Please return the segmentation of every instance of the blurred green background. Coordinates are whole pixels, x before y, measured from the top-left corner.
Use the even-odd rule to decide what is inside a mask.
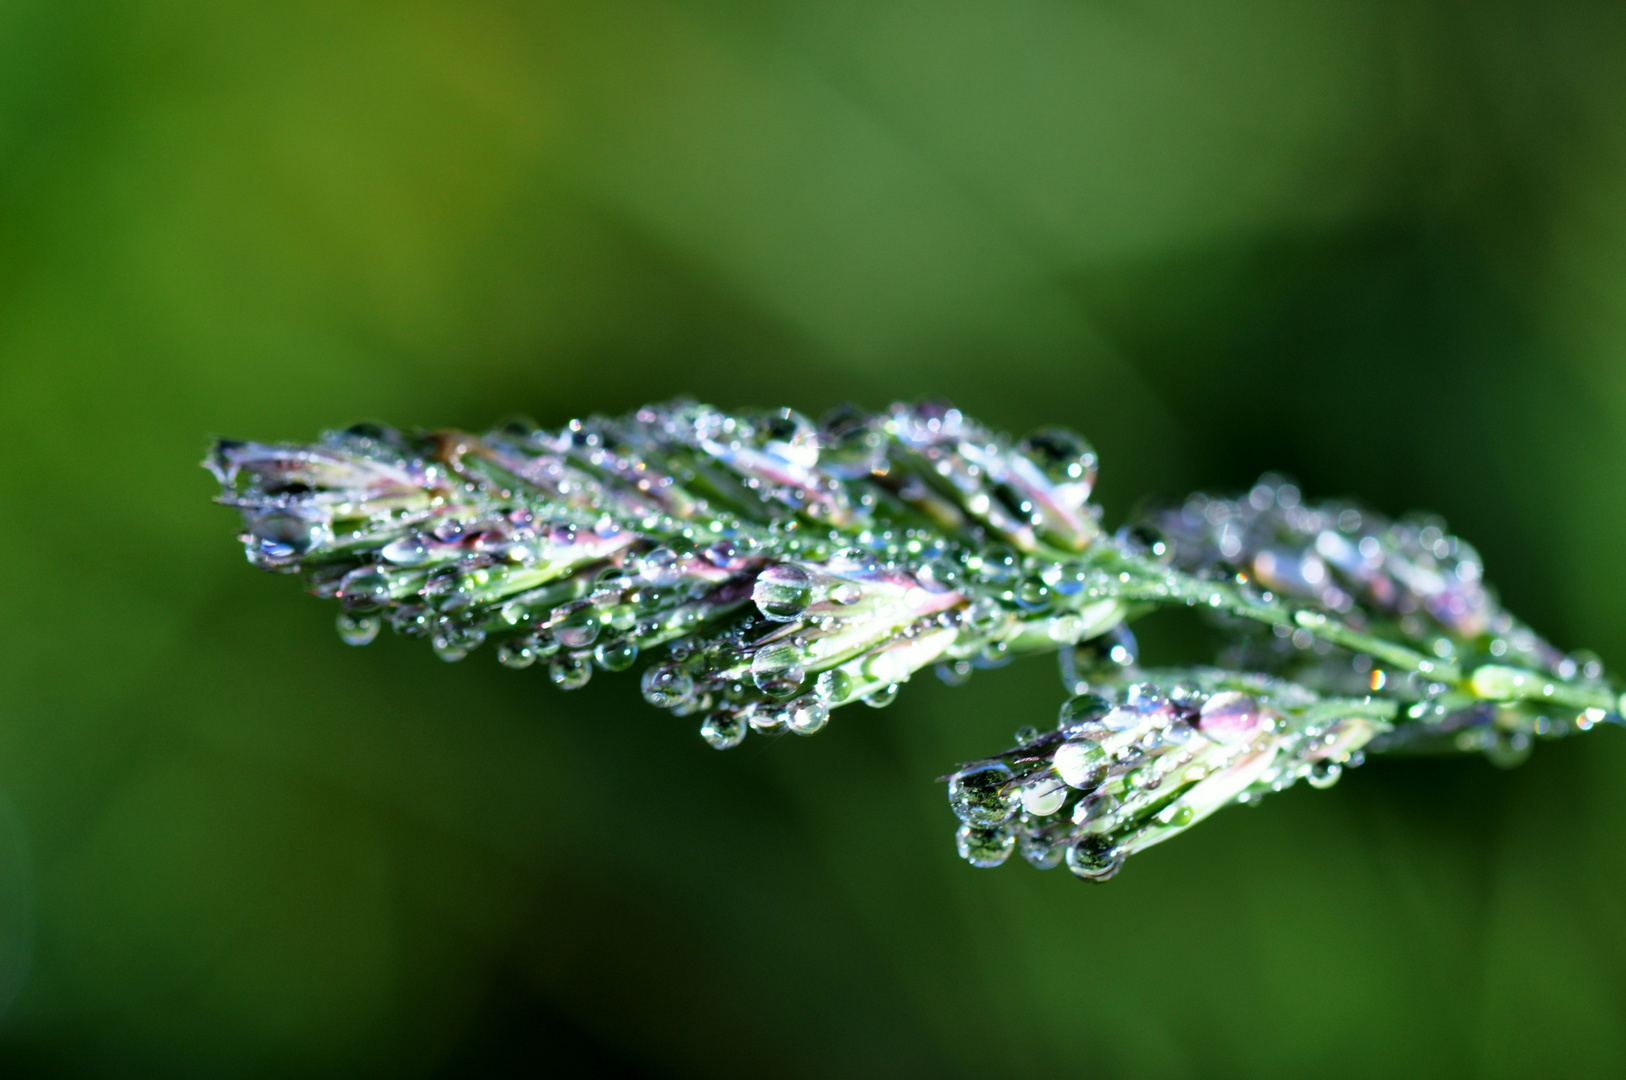
[[[0,6],[0,411],[8,434],[0,665],[0,1002],[0,1070],[7,1076],[910,1076],[1186,1077],[1626,1075],[1626,737],[1614,729],[1540,749],[1527,767],[1373,761],[1328,793],[1296,788],[1138,857],[1105,888],[1017,865],[977,872],[957,860],[939,774],[1051,716],[1063,695],[1049,660],[1029,660],[952,689],[919,678],[889,711],[844,710],[821,736],[712,752],[687,724],[643,706],[629,677],[565,694],[480,652],[456,667],[393,637],[360,651],[337,642],[332,608],[248,567],[199,460],[209,435],[296,440],[361,418],[478,428],[517,411],[549,424],[688,392],[725,406],[868,404],[934,394],[1005,430],[1066,422],[1098,443],[1109,523],[1146,493],[1247,485],[1266,467],[1293,472],[1312,496],[1357,494],[1389,513],[1435,508],[1480,547],[1508,605],[1558,642],[1626,662],[1626,8],[1608,3],[1178,0],[357,4],[11,2]]]

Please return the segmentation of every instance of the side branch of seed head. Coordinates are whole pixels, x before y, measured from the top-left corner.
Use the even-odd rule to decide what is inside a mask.
[[[651,705],[702,718],[701,733],[716,748],[736,746],[749,732],[814,734],[842,704],[888,705],[914,673],[930,665],[951,684],[1021,653],[1060,650],[1070,699],[1055,731],[1023,730],[1014,749],[956,772],[949,782],[962,854],[975,865],[995,865],[1018,847],[1029,862],[1102,880],[1130,853],[1177,833],[1228,802],[1248,802],[1303,778],[1325,785],[1371,750],[1480,750],[1505,763],[1527,752],[1531,740],[1619,719],[1619,697],[1593,656],[1566,657],[1501,611],[1483,585],[1476,555],[1432,520],[1389,522],[1349,504],[1303,506],[1293,485],[1269,478],[1236,501],[1194,496],[1180,507],[1151,509],[1111,536],[1089,498],[1098,463],[1086,440],[1056,427],[1013,442],[940,403],[900,404],[881,414],[842,408],[817,425],[789,410],[734,415],[683,400],[617,418],[589,417],[554,433],[517,421],[479,437],[452,431],[412,435],[363,424],[305,446],[218,442],[205,463],[222,483],[221,501],[242,511],[247,557],[262,569],[302,575],[313,594],[340,600],[339,631],[346,643],[368,644],[385,623],[455,661],[490,640],[506,667],[542,664],[565,690],[646,660],[640,686]],[[1141,671],[1127,621],[1158,606],[1199,607],[1224,625],[1230,643],[1218,667]]]

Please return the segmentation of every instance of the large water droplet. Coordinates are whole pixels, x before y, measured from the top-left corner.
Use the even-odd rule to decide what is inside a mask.
[[[953,774],[949,782],[948,795],[951,807],[960,819],[970,825],[985,827],[997,825],[1009,820],[1015,813],[1018,803],[1017,793],[1009,788],[1014,776],[1010,767],[1001,762],[990,762],[967,768]]]
[[[759,424],[759,431],[763,439],[763,448],[783,460],[804,469],[812,469],[817,465],[819,457],[819,442],[816,428],[807,418],[789,409],[782,409]]]
[[[765,735],[781,735],[787,730],[789,721],[789,710],[784,704],[757,702],[746,711],[746,718],[752,730]]]
[[[515,670],[525,669],[537,659],[534,639],[528,637],[508,638],[498,644],[496,650],[497,659],[503,666]]]
[[[1312,763],[1308,771],[1307,779],[1311,786],[1320,789],[1331,788],[1339,779],[1342,772],[1342,766],[1337,762],[1323,759]]]
[[[1030,814],[1036,817],[1044,817],[1055,813],[1060,810],[1068,795],[1068,789],[1062,782],[1050,777],[1042,777],[1024,785],[1021,789],[1020,796],[1024,809]]]
[[[753,657],[751,665],[751,677],[758,689],[774,698],[787,698],[795,696],[800,690],[806,674],[801,651],[793,645],[786,643],[775,643],[759,649]]]
[[[331,528],[324,522],[311,521],[297,515],[280,510],[270,510],[258,514],[248,521],[247,528],[252,537],[255,553],[264,559],[274,562],[291,562],[307,554],[332,538]]]
[[[1121,866],[1123,859],[1117,847],[1109,839],[1099,835],[1086,835],[1073,844],[1067,851],[1066,860],[1069,868],[1076,876],[1089,881],[1105,881],[1114,875]]]
[[[820,674],[815,684],[815,693],[823,700],[833,705],[843,703],[851,692],[851,678],[846,672],[839,669],[830,669]]]
[[[391,542],[382,548],[380,553],[387,561],[404,566],[416,566],[428,560],[430,552],[428,538],[420,533],[414,533]]]
[[[637,646],[629,641],[621,640],[613,640],[600,643],[596,647],[593,654],[595,662],[605,670],[615,672],[626,670],[636,661],[639,651]]]
[[[808,697],[795,702],[789,709],[787,722],[790,730],[796,734],[805,736],[814,734],[825,726],[829,717],[829,707],[815,697]]]
[[[344,643],[353,646],[364,646],[372,642],[377,636],[382,624],[382,618],[375,614],[358,615],[347,611],[341,611],[337,616],[336,625],[339,636]]]
[[[1065,856],[1066,845],[1063,841],[1048,836],[1043,833],[1024,833],[1018,839],[1018,848],[1024,860],[1037,869],[1045,870],[1052,869],[1059,865]]]
[[[727,711],[721,711],[710,714],[704,721],[699,731],[707,743],[719,750],[728,749],[738,745],[744,738],[748,730],[746,722],[738,714]]]
[[[884,708],[892,704],[896,699],[900,691],[900,685],[896,683],[891,683],[869,692],[863,699],[865,704],[873,708]]]
[[[1030,460],[1047,480],[1056,485],[1079,485],[1082,489],[1081,502],[1087,497],[1096,479],[1098,464],[1097,455],[1090,443],[1080,435],[1066,428],[1052,427],[1034,432],[1018,444],[1017,451]]]
[[[602,625],[599,612],[586,603],[582,604],[565,617],[553,630],[554,635],[564,647],[572,649],[584,648],[590,645],[597,639]]]
[[[1214,695],[1202,706],[1198,723],[1199,730],[1210,739],[1223,744],[1235,744],[1249,741],[1263,729],[1264,721],[1258,701],[1249,695],[1234,691],[1223,691]]]
[[[956,847],[960,856],[973,866],[981,868],[992,868],[1001,865],[1009,856],[1015,845],[1015,839],[1009,830],[1001,828],[983,828],[964,823],[956,832]]]
[[[1095,721],[1112,711],[1113,703],[1101,695],[1086,693],[1075,696],[1063,704],[1059,714],[1059,727],[1070,727]]]
[[[391,582],[388,576],[377,568],[363,567],[345,576],[340,583],[339,596],[347,608],[367,610],[387,605],[391,598]]]
[[[592,674],[592,666],[587,657],[576,655],[558,657],[549,664],[549,678],[563,690],[572,690],[584,687],[589,681]]]
[[[1090,741],[1079,740],[1066,742],[1057,747],[1052,760],[1056,772],[1068,786],[1082,790],[1091,789],[1099,784],[1106,771],[1107,756],[1099,745]]]
[[[671,708],[684,704],[692,697],[694,689],[693,678],[680,668],[668,665],[650,667],[643,675],[641,681],[641,691],[646,701],[658,708]]]
[[[810,578],[806,571],[792,564],[779,563],[767,567],[759,574],[753,587],[752,598],[764,617],[776,621],[789,621],[799,618],[811,603],[812,591]]]

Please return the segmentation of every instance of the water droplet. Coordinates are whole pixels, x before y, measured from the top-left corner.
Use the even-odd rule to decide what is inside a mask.
[[[1114,707],[1112,702],[1101,695],[1088,693],[1075,696],[1062,705],[1059,714],[1059,727],[1071,727],[1095,721],[1112,711]]]
[[[308,520],[295,514],[280,510],[271,510],[257,514],[247,522],[247,528],[253,539],[254,554],[271,563],[286,563],[295,561],[333,539],[331,529],[325,522]]]
[[[398,634],[407,637],[421,637],[428,632],[430,621],[429,606],[422,604],[403,604],[390,611],[388,615],[392,629]]]
[[[615,672],[626,670],[636,661],[639,651],[637,645],[625,640],[612,640],[599,643],[594,650],[593,656],[596,663],[605,670]]]
[[[1020,796],[1023,807],[1028,813],[1036,817],[1050,816],[1060,810],[1068,795],[1068,787],[1061,782],[1051,777],[1042,777],[1024,785],[1021,789]]]
[[[1017,599],[1019,604],[1027,610],[1036,610],[1042,608],[1051,601],[1051,590],[1040,578],[1034,577],[1023,580],[1017,591]]]
[[[1118,849],[1107,838],[1097,835],[1087,835],[1075,842],[1067,851],[1066,858],[1069,869],[1081,879],[1092,881],[1105,881],[1114,875],[1121,866],[1123,859]]]
[[[565,690],[579,689],[588,683],[592,674],[592,666],[587,657],[580,655],[568,655],[556,658],[549,664],[549,677],[556,685]]]
[[[978,576],[983,580],[994,583],[1002,583],[1014,580],[1020,570],[1020,560],[1015,550],[1007,545],[995,544],[983,549],[979,554]]]
[[[829,669],[819,675],[815,684],[815,692],[823,701],[836,706],[846,700],[851,690],[851,678],[846,672],[839,669]]]
[[[338,595],[347,608],[362,610],[377,608],[388,604],[391,597],[391,583],[389,577],[378,568],[364,567],[347,574],[341,581]]]
[[[593,643],[599,635],[601,628],[601,620],[598,612],[585,602],[581,603],[554,628],[553,633],[563,647],[574,649],[585,648]]]
[[[986,827],[1000,824],[1010,819],[1016,812],[1019,797],[1010,788],[1014,775],[1010,767],[1001,762],[991,762],[969,767],[953,774],[949,781],[948,796],[952,808],[957,817],[967,824]]]
[[[1202,707],[1197,726],[1206,737],[1223,744],[1235,744],[1250,741],[1264,728],[1264,721],[1258,701],[1249,695],[1234,691],[1222,691],[1209,699]]]
[[[884,708],[892,704],[896,699],[900,690],[899,683],[891,683],[872,691],[863,698],[865,704],[873,708]]]
[[[849,582],[843,582],[833,587],[829,594],[831,601],[839,605],[847,606],[857,602],[862,597],[863,591],[859,585]]]
[[[736,713],[724,711],[709,714],[702,724],[700,732],[705,741],[717,750],[724,750],[737,746],[745,737],[748,730],[746,722]]]
[[[469,649],[458,636],[438,631],[431,636],[431,644],[434,651],[439,658],[446,662],[459,662],[466,657]]]
[[[998,828],[981,828],[964,823],[956,832],[956,847],[960,856],[973,866],[981,868],[992,868],[1001,865],[1009,856],[1015,845],[1015,840],[1009,830]]]
[[[1077,501],[1082,503],[1092,489],[1097,475],[1098,459],[1095,451],[1088,441],[1073,431],[1060,427],[1050,427],[1035,432],[1024,439],[1017,445],[1016,450],[1035,464],[1045,478],[1055,485],[1077,485],[1083,490]]]
[[[813,696],[799,700],[790,707],[788,715],[788,726],[793,733],[806,736],[814,734],[825,726],[829,717],[829,707]]]
[[[665,586],[675,584],[683,578],[684,574],[683,562],[678,554],[670,548],[660,547],[649,552],[640,560],[639,571],[643,579],[657,586]]]
[[[1045,870],[1052,869],[1059,865],[1065,856],[1066,848],[1064,844],[1041,833],[1025,833],[1018,838],[1018,848],[1024,860],[1037,869]]]
[[[1338,763],[1330,760],[1322,759],[1312,763],[1308,772],[1307,779],[1311,786],[1320,789],[1330,788],[1338,781],[1342,772],[1342,766]]]
[[[658,708],[668,709],[684,704],[693,697],[694,685],[692,677],[682,669],[667,664],[646,669],[641,680],[641,691],[646,701]]]
[[[961,660],[952,662],[945,662],[937,664],[934,669],[935,673],[940,681],[951,687],[963,686],[970,678],[974,669],[972,664],[968,661]]]
[[[341,611],[336,618],[337,631],[342,641],[346,644],[354,646],[364,646],[372,642],[377,636],[382,624],[382,618],[375,614],[358,615],[347,611]]]
[[[763,735],[780,735],[786,731],[789,721],[789,712],[785,705],[777,703],[769,703],[757,702],[746,711],[746,719],[752,729]]]
[[[991,597],[983,596],[972,603],[966,608],[965,621],[975,632],[984,633],[993,630],[1006,620],[1006,613],[999,603]]]
[[[771,697],[786,698],[795,696],[800,690],[806,674],[801,651],[793,645],[786,643],[777,643],[760,648],[752,658],[751,673],[752,680],[759,690]]]
[[[812,591],[810,578],[806,571],[792,564],[778,563],[766,568],[759,574],[753,587],[752,599],[765,618],[776,621],[789,621],[799,618],[811,603]]]
[[[1025,745],[1038,739],[1041,733],[1037,727],[1030,725],[1023,725],[1017,729],[1014,735],[1015,740],[1018,745]]]
[[[422,533],[414,533],[391,542],[383,547],[380,552],[383,558],[395,564],[406,566],[417,566],[428,560],[430,552],[427,539]]]
[[[527,637],[505,639],[497,645],[496,653],[499,663],[508,668],[518,670],[528,667],[537,659],[534,639]]]
[[[1068,786],[1079,789],[1092,789],[1099,784],[1105,773],[1107,764],[1107,755],[1098,744],[1088,741],[1076,740],[1062,743],[1054,752],[1052,762],[1057,773]]]
[[[533,650],[537,660],[548,660],[555,656],[560,650],[560,643],[551,634],[540,632],[532,636]]]
[[[920,582],[930,590],[939,592],[950,591],[957,587],[961,579],[962,573],[960,565],[947,557],[927,561],[916,574]]]

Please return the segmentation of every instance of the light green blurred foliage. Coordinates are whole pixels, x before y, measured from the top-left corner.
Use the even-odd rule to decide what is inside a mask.
[[[394,638],[358,652],[338,644],[329,608],[246,566],[198,461],[208,435],[301,439],[356,419],[477,427],[517,411],[550,423],[675,395],[804,409],[939,394],[998,427],[1070,423],[1097,441],[1110,521],[1144,493],[1244,485],[1267,466],[1294,470],[1312,495],[1360,494],[1388,512],[1436,508],[1479,546],[1509,605],[1554,639],[1626,663],[1626,16],[1615,4],[1222,2],[368,4],[18,3],[0,6],[0,411],[7,434],[0,721],[0,890],[0,997],[22,963],[16,941],[32,927],[26,986],[0,1028],[5,1075],[498,1075],[531,1063],[584,1074],[1125,1076],[1620,1075],[1626,1070],[1626,746],[1614,730],[1548,747],[1512,774],[1476,762],[1373,762],[1327,793],[1295,790],[1144,855],[1105,888],[1018,867],[976,872],[957,860],[939,774],[1048,719],[1063,695],[1047,662],[1023,662],[954,690],[917,680],[886,713],[844,710],[820,737],[716,754],[683,724],[643,707],[629,677],[565,695],[480,653],[457,667]],[[1197,640],[1178,618],[1149,629],[1153,653]]]

